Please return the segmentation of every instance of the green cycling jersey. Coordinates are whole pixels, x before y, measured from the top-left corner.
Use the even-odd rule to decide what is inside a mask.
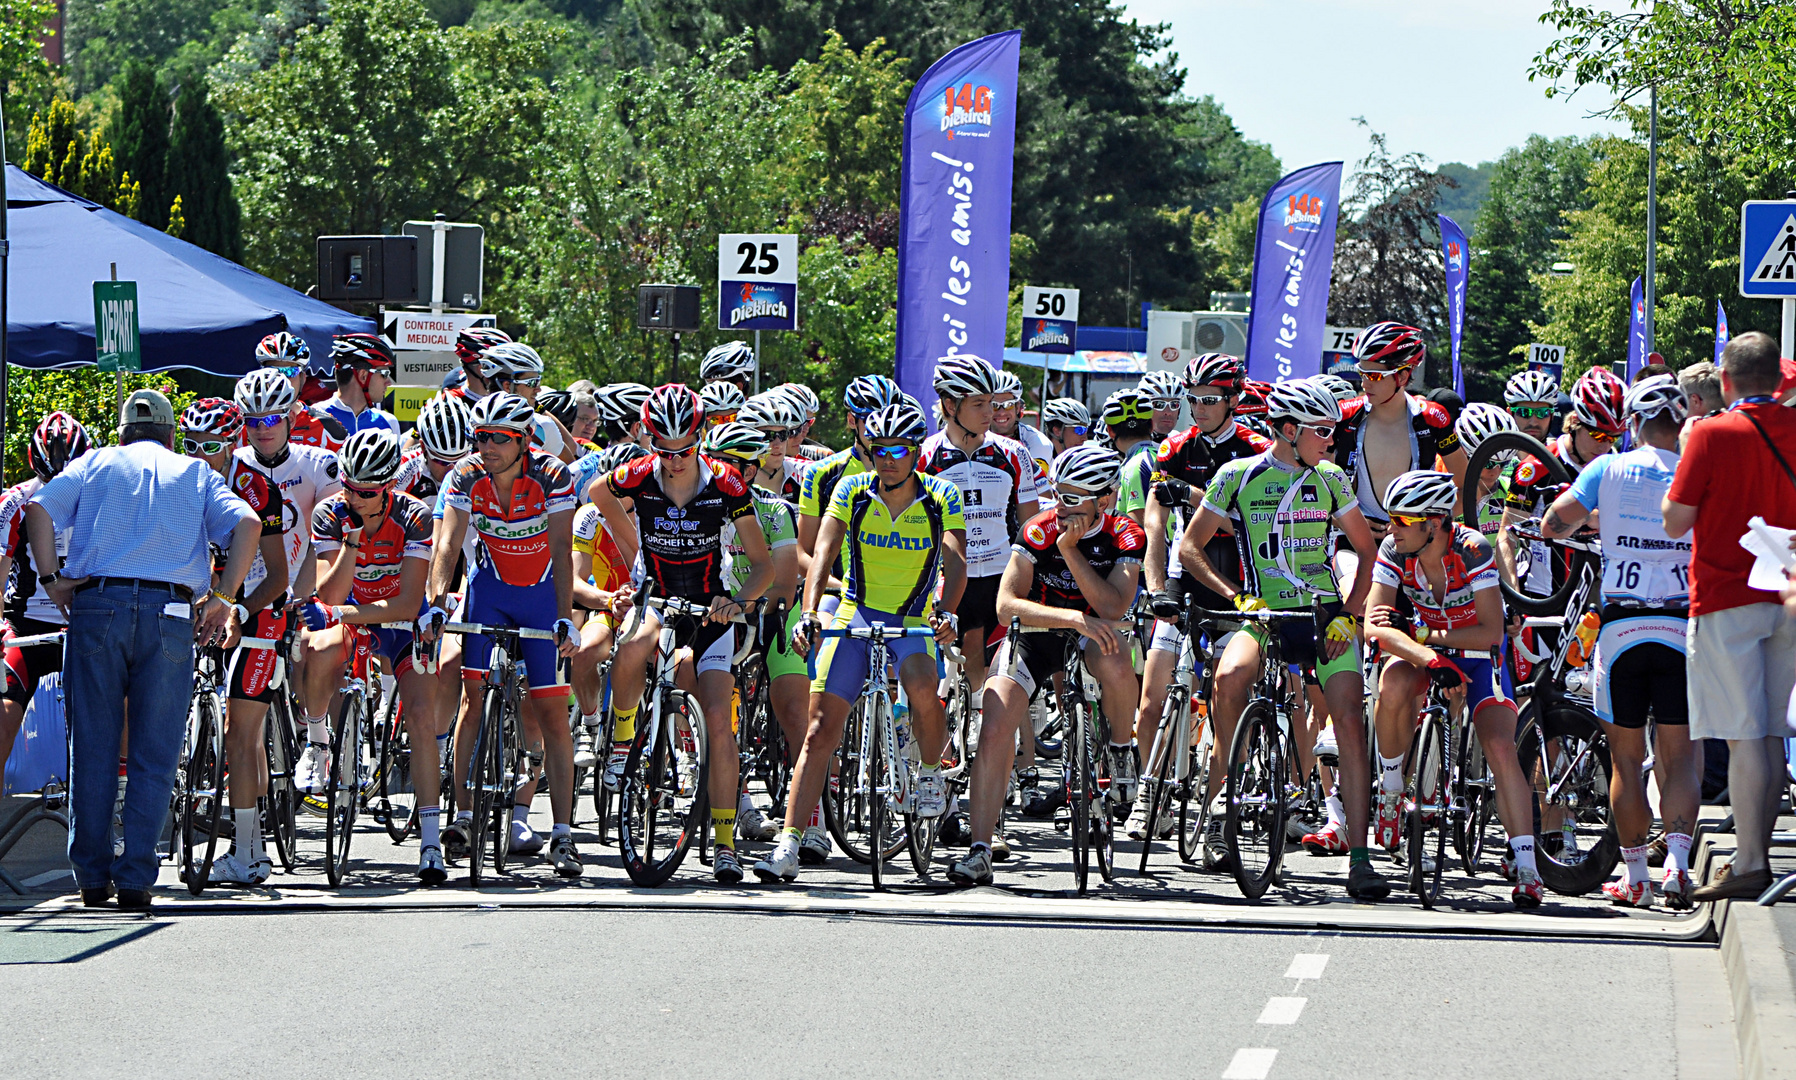
[[[1332,526],[1342,514],[1359,511],[1345,472],[1330,460],[1306,470],[1284,464],[1270,450],[1223,464],[1205,490],[1203,506],[1231,520],[1244,567],[1243,589],[1278,610],[1309,606],[1312,595],[1337,600],[1341,595],[1330,564]]]

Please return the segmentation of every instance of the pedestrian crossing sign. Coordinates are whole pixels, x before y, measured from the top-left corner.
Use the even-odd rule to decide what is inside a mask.
[[[1741,228],[1741,296],[1761,298],[1796,298],[1796,201],[1748,201],[1742,205]]]

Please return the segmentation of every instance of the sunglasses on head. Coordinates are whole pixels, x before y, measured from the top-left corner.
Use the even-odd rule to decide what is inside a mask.
[[[1389,377],[1392,377],[1408,369],[1403,367],[1389,370],[1361,367],[1356,367],[1356,371],[1367,381],[1371,383],[1378,383]]]
[[[1398,514],[1391,514],[1390,519],[1394,524],[1409,527],[1422,525],[1430,519],[1426,515],[1422,516]]]
[[[382,496],[386,489],[384,485],[368,488],[344,482],[342,486],[345,492],[363,499],[372,499]]]
[[[225,441],[217,440],[206,440],[202,441],[187,437],[186,443],[189,453],[197,453],[207,455],[216,455],[225,451],[231,444]]]
[[[679,460],[694,454],[698,450],[697,442],[680,449],[667,449],[656,443],[652,446],[654,451],[661,458]]]
[[[285,413],[274,413],[261,416],[245,416],[244,421],[246,427],[260,429],[273,428],[287,418]]]
[[[893,445],[875,444],[870,447],[874,458],[882,458],[901,461],[908,457],[916,447],[907,444]]]
[[[474,437],[475,444],[490,443],[502,446],[511,444],[519,439],[517,435],[509,432],[480,430],[475,432]]]
[[[1551,417],[1555,410],[1550,404],[1540,406],[1510,406],[1509,410],[1516,418],[1524,418],[1543,419]]]
[[[1057,490],[1053,493],[1060,504],[1068,508],[1075,509],[1097,500],[1103,496],[1098,494],[1084,493],[1070,493]]]
[[[1193,405],[1206,407],[1218,405],[1224,403],[1227,399],[1225,395],[1191,395],[1188,399]]]

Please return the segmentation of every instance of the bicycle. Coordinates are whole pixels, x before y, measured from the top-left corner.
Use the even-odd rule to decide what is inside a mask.
[[[1142,783],[1147,785],[1149,810],[1137,874],[1145,875],[1151,851],[1164,819],[1173,813],[1172,802],[1178,800],[1178,851],[1187,864],[1195,857],[1210,817],[1210,800],[1206,797],[1214,732],[1209,720],[1207,704],[1214,666],[1196,647],[1201,628],[1192,623],[1193,599],[1187,595],[1176,624],[1181,630],[1180,650],[1168,688],[1155,738],[1143,767]],[[1197,691],[1200,685],[1205,689],[1203,712],[1197,715]],[[1205,624],[1210,632],[1206,636],[1214,640],[1214,624]],[[1194,814],[1190,808],[1194,794],[1199,806]]]
[[[1230,616],[1241,620],[1264,622],[1271,630],[1262,647],[1261,672],[1252,695],[1236,723],[1225,778],[1223,839],[1239,889],[1247,899],[1259,900],[1278,874],[1285,845],[1285,822],[1290,791],[1289,762],[1294,759],[1295,737],[1291,718],[1297,704],[1289,686],[1278,623],[1300,619],[1313,628],[1317,622],[1316,613],[1308,608],[1295,611],[1260,610]]]
[[[276,671],[272,683],[274,691],[264,726],[264,739],[267,759],[268,789],[263,805],[266,828],[284,873],[292,873],[297,862],[297,815],[300,799],[294,784],[294,771],[299,755],[296,739],[297,719],[305,714],[295,698],[291,673],[298,639],[299,619],[291,619],[280,640],[245,638],[239,644],[255,648],[271,648],[277,651]]]
[[[209,645],[196,647],[193,688],[174,798],[173,820],[178,831],[175,843],[179,874],[192,896],[200,896],[206,888],[216,852],[224,802],[228,799],[225,780],[224,703],[221,680],[223,668],[222,651]],[[203,848],[203,855],[196,856],[195,847]]]

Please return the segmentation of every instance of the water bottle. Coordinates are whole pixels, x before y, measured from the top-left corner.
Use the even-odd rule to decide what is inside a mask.
[[[1593,647],[1601,628],[1601,617],[1594,611],[1586,611],[1579,621],[1574,631],[1575,640],[1568,648],[1567,657],[1569,664],[1575,667],[1583,667],[1592,656]]]

